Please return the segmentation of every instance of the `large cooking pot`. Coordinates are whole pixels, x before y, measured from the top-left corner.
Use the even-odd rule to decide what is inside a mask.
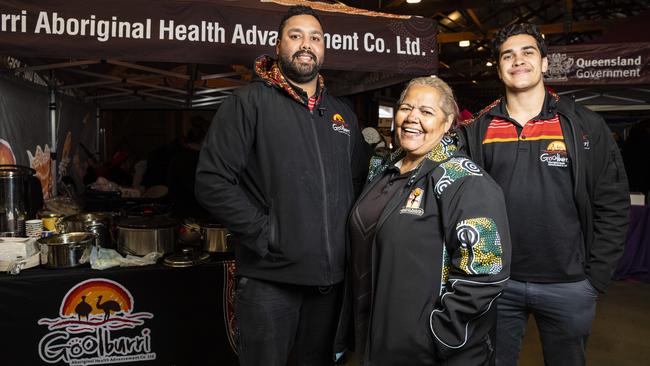
[[[204,251],[211,253],[225,253],[233,251],[232,244],[232,236],[226,228],[219,224],[213,223],[203,223],[199,224],[201,236],[201,244]]]
[[[83,257],[86,260],[95,241],[95,234],[84,232],[73,232],[71,233],[59,234],[37,240],[40,250],[41,263],[49,268],[65,268],[76,267],[86,263],[81,261]]]
[[[152,252],[156,252],[164,254],[170,253],[174,251],[175,241],[175,236],[177,221],[168,217],[160,216],[154,216],[152,217],[133,217],[123,218],[116,221],[118,233],[118,250],[125,254],[130,254],[142,256]]]
[[[114,214],[107,212],[90,212],[67,216],[59,220],[56,224],[57,231],[61,233],[76,232],[91,232],[97,235],[97,245],[102,246],[100,247],[115,249],[115,244],[113,232],[114,224]]]

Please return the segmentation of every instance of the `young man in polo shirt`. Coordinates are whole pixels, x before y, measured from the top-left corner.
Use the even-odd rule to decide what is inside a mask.
[[[584,365],[586,343],[595,314],[597,294],[605,289],[623,249],[628,220],[629,196],[626,176],[619,151],[604,120],[596,114],[577,104],[568,97],[560,97],[544,87],[543,74],[549,68],[544,40],[534,26],[526,24],[513,24],[497,32],[493,47],[498,64],[498,74],[505,87],[505,97],[498,99],[459,129],[460,146],[500,184],[505,194],[512,238],[511,278],[498,301],[497,339],[496,350],[497,365],[516,365],[528,317],[533,314],[540,332],[546,365]]]

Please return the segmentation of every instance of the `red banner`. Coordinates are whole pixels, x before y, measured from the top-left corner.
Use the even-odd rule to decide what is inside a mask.
[[[275,2],[255,0],[163,0],[159,1],[139,0],[0,0],[0,48],[2,53],[17,57],[88,58],[215,64],[238,64],[251,65],[254,59],[261,54],[274,54],[279,21],[293,1]],[[375,13],[343,6],[312,2],[312,6],[318,10],[325,32],[326,54],[324,68],[339,70],[376,71],[411,74],[432,74],[437,71],[438,55],[436,40],[437,26],[432,19]]]

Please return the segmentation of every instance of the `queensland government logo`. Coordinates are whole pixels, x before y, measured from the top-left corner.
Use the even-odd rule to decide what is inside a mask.
[[[135,312],[134,299],[130,292],[119,283],[103,278],[85,280],[71,288],[63,298],[59,310],[58,318],[40,318],[37,324],[47,326],[49,332],[40,339],[39,346],[39,356],[44,362],[51,363],[65,362],[69,365],[85,365],[156,360],[156,355],[151,348],[151,330],[145,327],[145,320],[153,318],[153,314],[148,312]]]
[[[337,132],[342,133],[349,136],[350,134],[349,126],[345,121],[342,115],[338,113],[337,113],[332,116],[332,129]]]
[[[568,81],[568,76],[574,64],[574,58],[569,57],[565,54],[561,53],[551,53],[547,55],[548,61],[548,69],[544,76],[545,81]]]
[[[545,150],[542,150],[540,157],[540,161],[544,163],[550,167],[568,167],[568,158],[565,143],[559,140],[557,141],[553,141],[548,144]]]

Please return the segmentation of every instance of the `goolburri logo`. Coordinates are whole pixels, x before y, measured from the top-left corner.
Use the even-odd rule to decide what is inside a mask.
[[[349,126],[346,122],[341,114],[337,113],[332,116],[332,129],[337,132],[342,133],[349,136],[350,134]]]
[[[47,363],[65,362],[69,365],[86,365],[156,360],[156,355],[151,348],[151,330],[145,327],[145,320],[153,318],[153,314],[148,312],[135,312],[133,295],[119,283],[107,279],[97,278],[84,281],[71,288],[63,298],[57,318],[40,318],[37,324],[47,326],[49,331],[39,342],[39,357]]]
[[[551,142],[547,145],[546,149],[541,151],[540,157],[540,161],[544,163],[550,167],[568,167],[568,159],[566,147],[565,142],[557,140]]]

